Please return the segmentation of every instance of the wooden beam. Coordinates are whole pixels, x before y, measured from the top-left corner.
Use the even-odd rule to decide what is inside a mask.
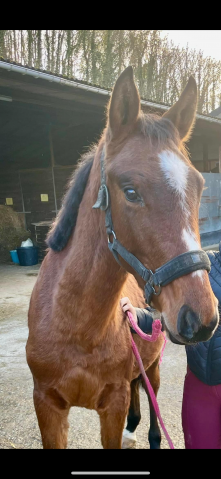
[[[102,111],[98,111],[98,105],[93,105],[93,110],[90,102],[85,102],[84,104],[86,105],[86,109],[83,110],[83,103],[81,104],[78,100],[78,104],[73,98],[73,97],[67,102],[65,99],[62,103],[56,99],[56,103],[55,101],[51,102],[47,98],[44,100],[37,99],[33,97],[34,98],[23,97],[19,97],[15,95],[13,95],[13,101],[16,102],[20,102],[29,104],[38,105],[44,107],[49,107],[53,109],[62,110],[66,110],[72,112],[87,112],[95,114],[101,114],[99,115],[103,117],[104,115],[104,111],[105,105],[102,105]],[[99,109],[101,110],[100,106]]]
[[[54,159],[54,155],[53,142],[51,129],[51,125],[49,125],[49,142],[50,148],[51,160],[51,164],[52,168],[54,167],[55,163]]]
[[[54,156],[53,141],[51,129],[51,125],[49,125],[49,142],[50,146],[51,162],[52,180],[53,184],[54,200],[55,204],[55,208],[56,216],[58,211],[57,203],[56,188],[55,184],[54,171],[54,167],[55,163]]]
[[[208,144],[209,143],[205,142],[203,144],[203,166],[204,164],[203,170],[204,172],[208,172]]]
[[[18,80],[14,80],[10,78],[4,78],[0,74],[0,86],[10,88],[11,92],[12,100],[14,96],[13,90],[19,91],[23,91],[27,93],[32,94],[44,95],[48,97],[55,97],[62,100],[73,101],[73,100],[92,105],[97,106],[104,107],[109,100],[109,96],[96,94],[90,91],[85,90],[81,90],[75,87],[71,88],[67,86],[63,85],[55,84],[43,81],[43,85],[41,80],[34,84],[28,77],[28,81],[23,81],[26,79]]]
[[[219,173],[221,173],[221,146],[219,146]]]

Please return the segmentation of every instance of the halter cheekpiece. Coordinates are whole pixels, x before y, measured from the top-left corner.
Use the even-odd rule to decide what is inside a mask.
[[[105,150],[104,147],[100,158],[101,176],[101,185],[99,189],[96,203],[93,206],[93,208],[105,211],[105,223],[108,240],[108,246],[117,262],[122,266],[118,254],[133,268],[146,283],[144,289],[146,302],[150,305],[152,295],[159,295],[161,291],[161,287],[165,286],[180,277],[195,271],[204,269],[209,272],[211,267],[209,258],[203,250],[196,250],[187,252],[177,256],[157,269],[153,272],[145,267],[141,262],[118,241],[114,229],[111,213],[110,194],[106,183],[105,172]],[[109,241],[112,234],[113,240]]]

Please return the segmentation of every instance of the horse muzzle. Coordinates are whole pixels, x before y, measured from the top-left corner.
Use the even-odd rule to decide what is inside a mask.
[[[200,320],[200,316],[196,313],[187,305],[183,305],[180,310],[178,316],[177,327],[178,335],[175,336],[168,328],[163,319],[164,326],[168,334],[169,338],[173,343],[181,345],[193,345],[199,342],[205,342],[211,338],[218,325],[219,318],[218,311],[216,312],[214,316],[210,322],[207,326],[203,325]]]

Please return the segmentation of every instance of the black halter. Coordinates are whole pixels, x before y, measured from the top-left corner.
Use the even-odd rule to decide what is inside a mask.
[[[180,277],[195,271],[203,269],[210,271],[210,262],[206,253],[202,250],[196,250],[184,253],[174,258],[157,269],[154,273],[149,269],[148,269],[131,253],[123,247],[121,243],[117,240],[112,221],[109,192],[106,184],[105,173],[105,166],[104,162],[105,156],[105,150],[103,149],[100,160],[101,170],[101,185],[99,189],[97,201],[93,206],[93,208],[105,211],[105,223],[108,240],[108,246],[118,263],[122,266],[119,259],[118,254],[139,274],[146,283],[144,288],[145,292],[145,297],[147,304],[150,304],[152,294],[159,295],[161,291],[161,287],[165,286]],[[113,242],[110,241],[110,236],[113,235]]]

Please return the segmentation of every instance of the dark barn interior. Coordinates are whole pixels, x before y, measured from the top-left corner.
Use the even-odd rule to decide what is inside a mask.
[[[0,204],[11,206],[23,218],[25,226],[31,233],[32,239],[37,240],[36,231],[39,239],[42,243],[49,226],[59,209],[69,179],[81,155],[89,149],[90,145],[98,141],[105,124],[105,101],[108,97],[102,97],[102,104],[99,106],[99,95],[68,87],[61,87],[47,81],[26,77],[11,72],[8,79],[8,72],[2,71],[0,77]]]
[[[30,230],[33,240],[38,243],[42,251],[39,259],[43,258],[45,247],[45,236],[52,221],[60,207],[67,183],[80,157],[93,143],[98,141],[106,122],[106,108],[109,98],[110,92],[106,90],[80,82],[73,81],[16,65],[0,61],[0,81],[0,204],[10,206],[23,218],[25,227]],[[198,116],[193,136],[188,145],[191,159],[196,167],[200,172],[221,172],[221,119],[211,118],[202,115]],[[169,107],[142,100],[142,109],[147,112],[157,112],[161,115]]]

